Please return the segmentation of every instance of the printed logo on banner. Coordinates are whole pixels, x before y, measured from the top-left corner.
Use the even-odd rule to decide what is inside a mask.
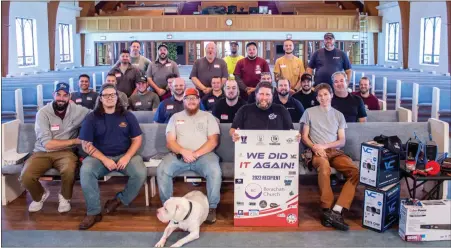
[[[263,201],[260,201],[259,206],[262,208],[266,208],[267,206],[267,202],[265,200],[261,200]]]
[[[276,208],[280,206],[276,203],[271,203],[270,206],[272,208]]]
[[[237,213],[238,216],[240,216],[244,215],[243,210],[238,210]]]
[[[241,136],[241,144],[247,144],[247,136]]]
[[[293,180],[287,177],[285,177],[284,184],[285,182],[285,186],[291,186],[292,181]]]
[[[249,199],[253,200],[257,199],[261,196],[263,192],[261,186],[257,184],[253,183],[246,186],[245,193],[245,194]]]
[[[285,218],[287,216],[283,213],[279,213],[281,214],[277,214],[277,217]]]
[[[243,179],[239,178],[235,179],[235,184],[243,184]]]
[[[289,214],[286,219],[287,223],[292,224],[296,223],[297,221],[297,216],[294,214]]]
[[[296,175],[296,171],[290,171],[289,170],[288,175]]]
[[[294,195],[294,192],[292,191],[290,191],[289,195],[292,196]]]
[[[280,145],[279,140],[279,136],[275,135],[272,135],[271,137],[271,141],[270,145]]]
[[[237,205],[240,206],[244,206],[244,202],[237,201]]]
[[[297,154],[291,154],[291,159],[297,159]]]
[[[256,206],[256,202],[249,202],[249,206]]]
[[[249,216],[259,216],[259,212],[261,211],[254,209],[249,209]]]
[[[262,142],[264,142],[264,135],[260,135],[262,134],[258,135],[257,136],[257,145],[266,145]]]
[[[294,141],[294,139],[290,138],[289,138],[286,140],[287,144],[292,144]]]

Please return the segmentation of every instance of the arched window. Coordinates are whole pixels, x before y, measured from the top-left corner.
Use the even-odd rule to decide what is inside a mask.
[[[36,57],[35,50],[36,52],[35,41],[36,36],[35,31],[35,19],[20,18],[16,18],[16,42],[17,46],[18,66],[32,66],[37,65]]]
[[[421,25],[422,28],[421,33],[421,45],[420,49],[421,53],[420,58],[420,62],[424,64],[439,64],[440,43],[441,21],[441,17],[430,17],[428,18],[421,18]]]
[[[396,22],[392,23],[387,23],[387,32],[388,36],[387,41],[387,60],[390,61],[398,61],[399,35],[399,22]]]
[[[60,22],[59,27],[59,38],[60,58],[60,62],[69,63],[67,62],[72,62],[72,25],[68,24],[61,24]]]

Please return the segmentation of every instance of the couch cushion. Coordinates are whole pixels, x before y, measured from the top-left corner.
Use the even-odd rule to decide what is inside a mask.
[[[2,165],[1,171],[3,175],[11,175],[20,174],[22,170],[24,164],[22,162],[21,164],[9,165]]]
[[[155,113],[154,111],[129,111],[134,114],[137,119],[139,123],[151,123],[155,122],[153,120]]]
[[[19,124],[18,142],[17,151],[19,153],[29,153],[33,151],[35,144],[36,140],[36,136],[34,128],[34,123],[23,123]]]
[[[388,110],[384,111],[380,110],[379,111],[375,110],[370,110],[372,111],[367,111],[367,122],[398,122],[398,111],[396,110]]]

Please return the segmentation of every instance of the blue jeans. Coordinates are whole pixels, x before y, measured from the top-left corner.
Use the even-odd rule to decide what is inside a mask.
[[[193,171],[207,179],[207,191],[209,206],[211,208],[216,208],[220,200],[220,189],[222,181],[222,173],[219,164],[219,158],[215,153],[211,152],[199,157],[194,163],[185,163],[182,158],[180,161],[173,153],[167,154],[157,168],[157,179],[160,198],[163,204],[173,195],[173,177],[174,177],[188,171]]]
[[[88,155],[83,161],[80,171],[80,182],[87,207],[87,215],[96,215],[101,213],[100,194],[98,183],[98,179],[103,177],[111,172],[105,167],[101,161]],[[141,156],[135,154],[131,159],[125,169],[117,171],[130,177],[129,178],[126,186],[123,191],[118,193],[116,196],[123,204],[127,206],[135,199],[143,185],[147,177],[147,170]],[[116,162],[124,155],[122,155],[112,157],[106,156]]]

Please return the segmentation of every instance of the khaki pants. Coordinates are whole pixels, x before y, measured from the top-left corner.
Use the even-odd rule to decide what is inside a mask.
[[[343,187],[336,204],[344,208],[349,209],[353,200],[355,194],[355,190],[358,183],[359,176],[359,172],[357,168],[353,163],[351,158],[344,154],[343,151],[335,149],[326,149],[327,158],[314,155],[312,162],[313,167],[317,169],[318,173],[318,181],[320,192],[321,208],[331,208],[333,205],[334,197],[330,183],[331,167],[336,169],[338,172],[343,173],[347,180]]]
[[[48,170],[52,168],[57,169],[60,173],[62,183],[61,190],[62,196],[66,199],[71,200],[74,181],[74,177],[78,159],[76,155],[70,150],[61,150],[63,151],[45,152],[34,152],[31,157],[27,159],[19,179],[26,190],[28,190],[31,196],[34,201],[40,201],[44,192],[43,188],[38,179]]]

